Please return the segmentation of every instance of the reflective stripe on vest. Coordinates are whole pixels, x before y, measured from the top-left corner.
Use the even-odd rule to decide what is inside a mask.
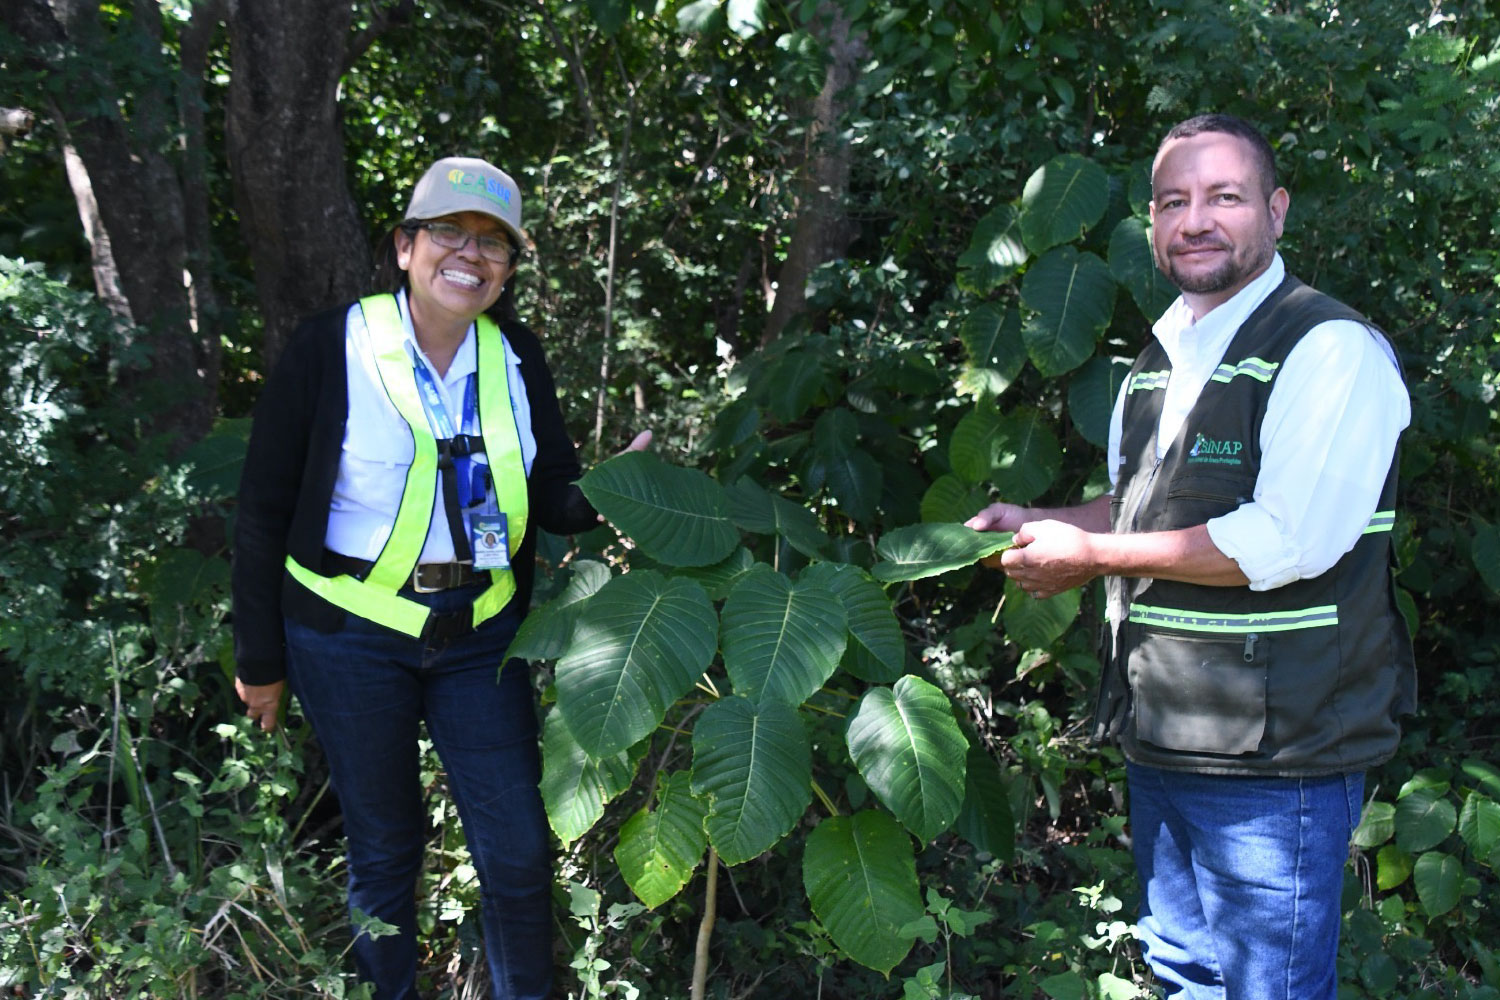
[[[1338,625],[1338,610],[1336,605],[1320,606],[1296,611],[1270,612],[1255,614],[1209,614],[1198,611],[1147,606],[1133,603],[1129,608],[1129,622],[1187,631],[1226,634],[1243,634],[1253,632],[1273,632]]]
[[[1226,383],[1238,375],[1245,375],[1264,383],[1269,383],[1280,365],[1250,356],[1236,365],[1220,364],[1210,377],[1211,381]]]
[[[1361,534],[1366,534],[1382,532],[1389,532],[1393,530],[1395,519],[1395,510],[1375,511]]]
[[[1127,391],[1127,395],[1139,391],[1148,391],[1163,389],[1167,386],[1170,375],[1170,369],[1151,372],[1140,372],[1133,376]]]
[[[436,498],[437,446],[418,392],[411,358],[406,349],[404,328],[394,296],[376,294],[360,301],[383,390],[412,432],[414,453],[390,536],[364,581],[348,575],[327,577],[305,568],[288,555],[285,566],[295,579],[314,593],[347,611],[413,637],[421,637],[429,617],[429,608],[396,593],[409,580],[425,543]],[[524,537],[529,513],[525,471],[509,390],[507,356],[499,329],[487,315],[476,319],[477,371],[480,424],[499,509],[506,515],[510,555],[515,556]],[[517,590],[512,570],[490,571],[491,584],[474,600],[472,624],[476,627],[503,609]]]

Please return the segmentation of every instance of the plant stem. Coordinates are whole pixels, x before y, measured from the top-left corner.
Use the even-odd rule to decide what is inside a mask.
[[[691,1000],[704,1000],[709,957],[709,943],[716,913],[716,903],[718,859],[716,850],[711,847],[708,856],[704,910],[697,937],[691,991]]]

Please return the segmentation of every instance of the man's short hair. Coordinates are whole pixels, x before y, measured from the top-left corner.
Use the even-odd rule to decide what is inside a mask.
[[[1219,113],[1210,113],[1192,117],[1177,124],[1168,132],[1159,145],[1158,152],[1169,142],[1178,139],[1190,138],[1203,133],[1220,133],[1232,135],[1248,143],[1256,160],[1264,195],[1268,198],[1278,187],[1274,152],[1267,139],[1254,125],[1236,116]]]

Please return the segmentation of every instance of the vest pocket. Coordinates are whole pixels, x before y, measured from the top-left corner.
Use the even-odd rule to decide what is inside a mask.
[[[1144,629],[1139,645],[1130,654],[1129,677],[1133,695],[1135,732],[1137,739],[1166,749],[1189,752],[1240,755],[1258,751],[1265,733],[1267,713],[1268,636],[1256,633],[1208,636]]]

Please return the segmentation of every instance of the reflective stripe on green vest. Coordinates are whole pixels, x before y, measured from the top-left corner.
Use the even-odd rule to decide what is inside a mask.
[[[1247,614],[1208,613],[1200,611],[1155,607],[1132,603],[1129,607],[1129,621],[1144,624],[1186,631],[1226,634],[1244,634],[1254,632],[1275,632],[1338,625],[1337,605],[1320,606],[1294,611]]]
[[[412,431],[414,454],[390,536],[364,581],[348,575],[326,577],[302,566],[289,555],[285,566],[296,580],[319,596],[353,614],[414,637],[421,637],[429,616],[429,608],[396,593],[410,578],[426,540],[435,501],[438,461],[437,446],[419,395],[400,314],[393,295],[374,295],[360,301],[383,390]],[[482,315],[476,321],[478,396],[480,426],[500,510],[506,515],[510,555],[514,558],[524,537],[529,513],[525,469],[510,397],[506,356],[501,333],[490,317]],[[491,583],[474,601],[472,624],[476,627],[503,609],[517,590],[512,570],[490,571]]]

